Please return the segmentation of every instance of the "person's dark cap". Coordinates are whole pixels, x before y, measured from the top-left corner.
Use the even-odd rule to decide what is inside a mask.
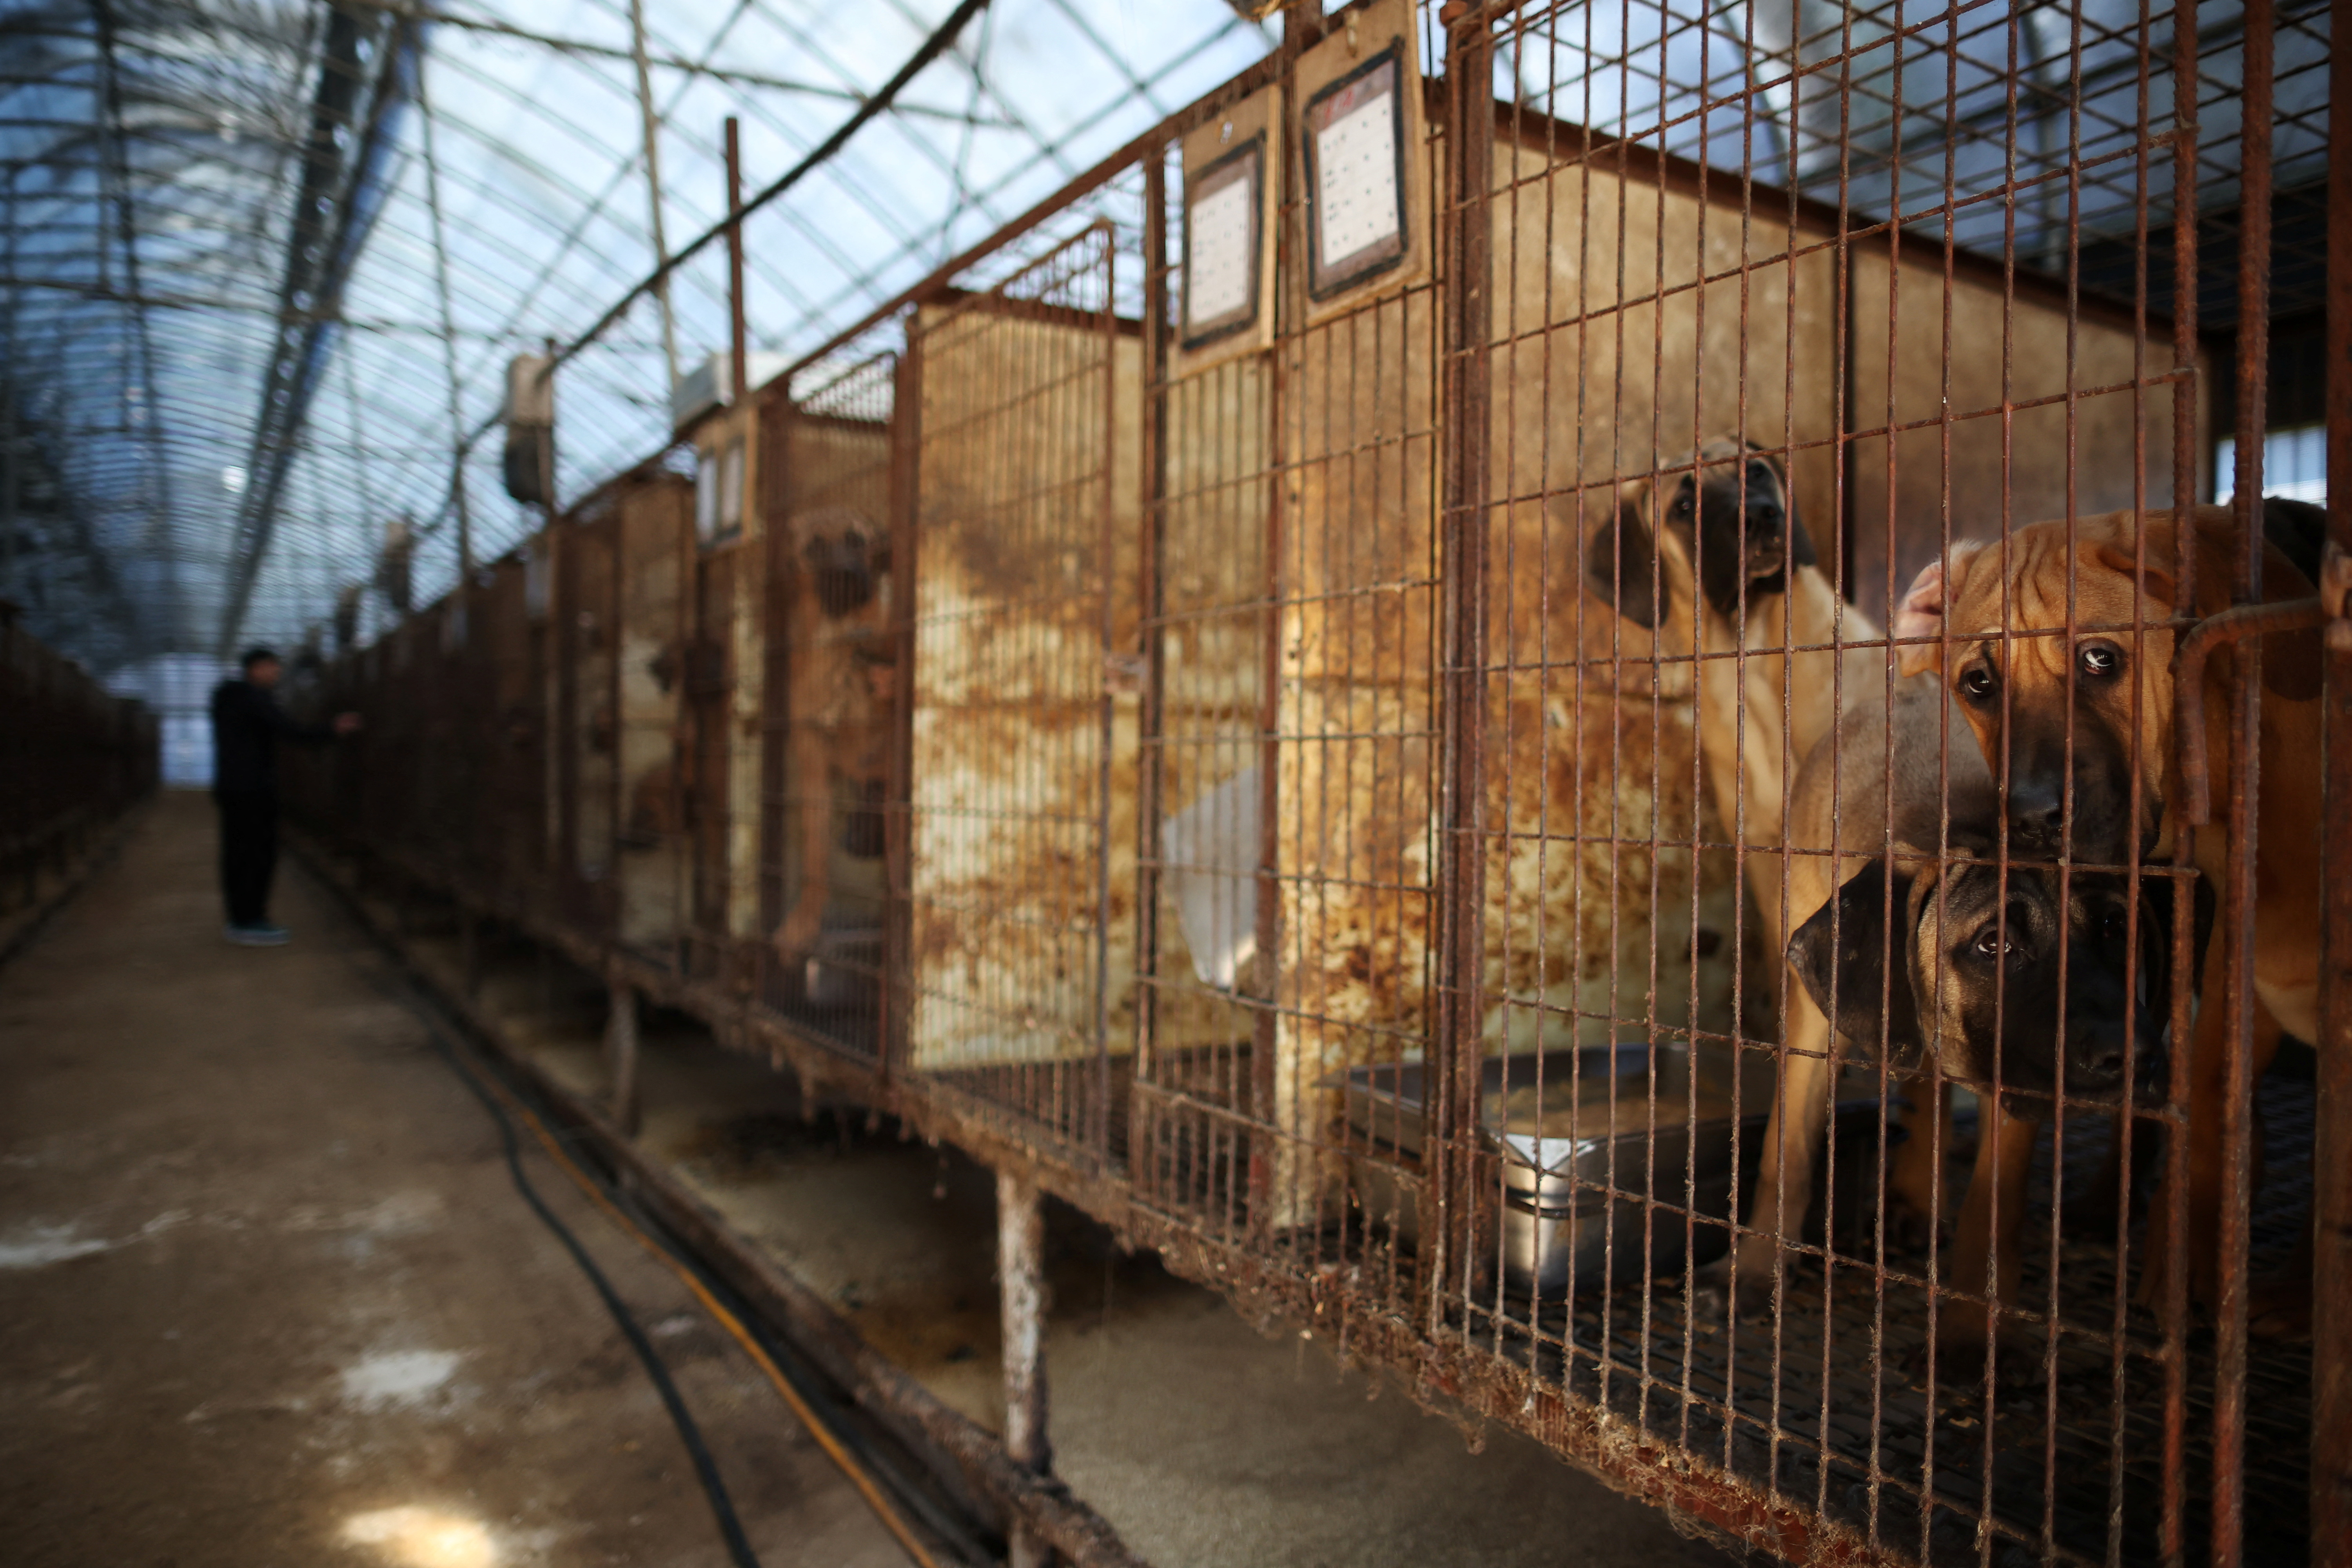
[[[239,669],[249,672],[253,667],[261,662],[281,662],[276,650],[265,646],[256,646],[248,648],[240,656]]]

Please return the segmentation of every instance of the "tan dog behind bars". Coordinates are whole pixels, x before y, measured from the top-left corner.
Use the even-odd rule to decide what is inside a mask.
[[[1866,616],[1839,598],[1794,508],[1783,467],[1776,458],[1729,437],[1717,437],[1662,469],[1657,479],[1623,486],[1615,523],[1594,533],[1588,552],[1587,573],[1601,595],[1628,619],[1651,629],[1661,659],[1696,654],[1697,735],[1710,796],[1723,825],[1747,850],[1744,870],[1763,921],[1768,952],[1780,953],[1788,927],[1781,891],[1785,789],[1795,770],[1836,728],[1841,701],[1884,700],[1885,656],[1877,647],[1829,651],[1832,644],[1875,641],[1884,635]]]
[[[1999,860],[2000,799],[1971,735],[1933,678],[1898,682],[1893,706],[1867,700],[1847,707],[1837,733],[1801,767],[1789,806],[1790,844],[1843,852],[1796,857],[1788,880],[1792,909],[1811,910],[1791,936],[1789,1048],[1766,1143],[1782,1152],[1767,1161],[1756,1199],[1754,1233],[1742,1238],[1738,1285],[1742,1306],[1762,1305],[1774,1276],[1774,1209],[1790,1196],[1801,1206],[1827,1121],[1833,1028],[1846,1057],[1874,1063],[1883,1047],[1890,1073],[1915,1073],[1931,1058],[1946,1079],[1979,1089],[1986,1129],[1998,1118],[2000,1133],[1980,1137],[1948,1279],[1966,1296],[1945,1304],[1936,1348],[1956,1370],[1979,1365],[1994,1314],[1968,1299],[1982,1295],[1990,1264],[2000,1299],[2014,1303],[2022,1269],[2018,1224],[2043,1106],[2062,1083],[2071,1095],[2122,1095],[2133,1037],[2146,1062],[2160,1043],[2169,900],[2141,898],[2126,875],[2006,867]],[[1926,1126],[1918,1124],[1895,1156],[1896,1169],[1930,1155]]]
[[[846,784],[857,798],[847,815],[854,851],[878,855],[880,795],[887,782],[894,649],[889,618],[888,542],[882,528],[856,508],[834,506],[795,514],[787,525],[795,570],[786,624],[793,642],[788,674],[787,798],[799,809],[799,887],[772,941],[783,962],[794,964],[814,952],[832,889],[831,866],[838,787]]]
[[[2174,629],[2132,626],[2230,608],[2233,518],[2229,508],[2198,507],[2189,521],[2194,604],[2183,603],[2181,521],[2172,511],[2120,511],[2075,521],[2039,522],[2013,531],[2006,542],[1961,544],[1915,579],[1897,616],[1897,637],[1948,637],[1943,677],[1997,777],[2008,760],[2004,803],[2012,854],[2115,866],[2137,850],[2146,861],[2168,859],[2180,829]],[[2321,906],[2320,651],[2316,632],[2295,630],[2263,639],[2254,889],[2255,1074],[2266,1065],[2280,1026],[2305,1039],[2317,1038],[2318,924]],[[2207,1302],[2218,1298],[2227,1017],[2220,997],[2225,942],[2208,946],[2189,1066],[2186,1241],[2191,1296]],[[2207,659],[2202,684],[2208,775],[2224,789],[2236,763],[2229,721],[2234,657],[2226,646]],[[2313,584],[2275,542],[2283,517],[2272,515],[2262,577],[2266,603],[2310,597]],[[2140,1299],[2156,1301],[2168,1271],[2170,1225],[2160,1200],[2149,1227]],[[2226,834],[2217,824],[2197,834],[2195,862],[2217,888],[2226,886]],[[1899,649],[1906,672],[1936,668],[1938,647],[1920,643]]]
[[[1835,735],[1841,706],[1863,702],[1884,714],[1886,658],[1879,648],[1838,647],[1883,636],[1868,617],[1841,600],[1797,514],[1782,463],[1749,444],[1720,436],[1645,479],[1622,487],[1616,519],[1595,532],[1587,549],[1587,574],[1599,595],[1628,619],[1651,629],[1661,659],[1696,653],[1697,741],[1709,795],[1722,824],[1744,849],[1744,869],[1776,967],[1790,929],[1820,904],[1825,887],[1806,904],[1787,905],[1782,889],[1788,784],[1801,764]],[[1918,1229],[1937,1205],[1930,1189],[1937,1173],[1921,1138],[1910,1139],[1890,1183],[1898,1228]],[[1784,1189],[1777,1167],[1789,1141],[1769,1142],[1750,1224],[1760,1230],[1801,1225],[1811,1194],[1801,1181]],[[1773,1114],[1790,1091],[1813,1093],[1810,1066],[1793,1061]],[[1796,994],[1787,1008],[1792,1034],[1806,1011],[1821,1034],[1820,1016]],[[1742,1279],[1761,1278],[1764,1252],[1752,1248]]]

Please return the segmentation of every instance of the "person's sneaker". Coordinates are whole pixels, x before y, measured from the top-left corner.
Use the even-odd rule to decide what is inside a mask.
[[[226,939],[235,944],[256,947],[283,945],[290,939],[290,933],[284,928],[274,924],[263,923],[255,925],[230,925],[226,928]]]

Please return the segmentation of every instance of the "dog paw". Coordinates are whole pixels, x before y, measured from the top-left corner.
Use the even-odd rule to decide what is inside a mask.
[[[1694,1298],[1701,1311],[1719,1317],[1727,1313],[1741,1317],[1757,1315],[1770,1310],[1780,1265],[1778,1249],[1767,1241],[1759,1246],[1752,1237],[1732,1254],[1695,1271],[1691,1277]]]

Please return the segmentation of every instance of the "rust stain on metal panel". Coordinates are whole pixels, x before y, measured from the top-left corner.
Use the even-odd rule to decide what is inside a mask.
[[[686,554],[691,530],[690,491],[683,479],[667,476],[625,487],[619,501],[620,599],[615,675],[617,784],[620,792],[618,935],[623,942],[655,947],[676,940],[684,916],[683,785],[677,752],[685,649]]]
[[[1108,943],[1109,1038],[1118,1049],[1130,1043],[1137,731],[1134,695],[1114,695],[1109,803],[1101,801],[1102,703],[1106,700],[1104,595],[1110,596],[1112,648],[1135,646],[1141,347],[1131,336],[990,310],[980,300],[922,319],[922,443],[918,489],[922,571],[915,619],[913,1058],[922,1068],[1089,1055],[1096,1040],[1096,931]],[[1096,888],[1107,831],[1111,907],[1099,910]],[[1106,503],[1116,552],[1103,559]]]
[[[1300,1224],[1320,1209],[1341,1168],[1323,1146],[1340,1103],[1330,1079],[1352,1064],[1418,1056],[1428,1035],[1432,968],[1436,620],[1434,294],[1424,289],[1378,302],[1283,342],[1284,365],[1281,602],[1277,628],[1276,858],[1280,942],[1273,984],[1276,1008],[1272,1115],[1279,1134],[1268,1219],[1276,1226]]]

